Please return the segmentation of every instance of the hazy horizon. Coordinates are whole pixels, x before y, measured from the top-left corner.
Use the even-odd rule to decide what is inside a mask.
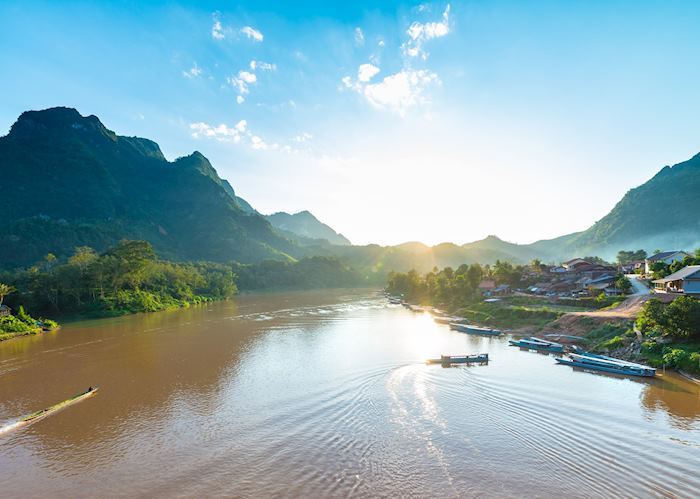
[[[22,111],[58,106],[76,107],[83,115],[96,114],[107,127],[122,135],[138,135],[158,142],[168,160],[200,150],[236,191],[262,213],[309,211],[356,244],[396,244],[411,241],[464,244],[493,234],[507,241],[523,244],[583,230],[605,215],[626,192],[651,178],[661,167],[684,161],[700,151],[696,122],[699,109],[700,65],[692,64],[700,50],[693,22],[700,13],[700,5],[678,1],[671,10],[662,2],[590,4],[495,2],[479,4],[456,2],[325,5],[246,2],[233,6],[219,2],[135,5],[125,2],[55,4],[31,1],[18,5],[0,5],[0,41],[8,48],[0,57],[6,77],[0,84],[0,134],[5,134]]]

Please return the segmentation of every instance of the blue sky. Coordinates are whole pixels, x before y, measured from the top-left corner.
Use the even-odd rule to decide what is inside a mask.
[[[94,114],[119,134],[145,136],[158,142],[169,160],[199,149],[240,194],[262,212],[309,210],[357,243],[466,242],[492,234],[523,243],[584,229],[606,213],[629,188],[641,184],[664,165],[680,162],[700,151],[700,62],[700,3],[664,1],[489,1],[418,3],[390,2],[138,2],[5,2],[0,3],[0,132],[4,134],[22,111],[61,105],[76,107],[82,114]]]

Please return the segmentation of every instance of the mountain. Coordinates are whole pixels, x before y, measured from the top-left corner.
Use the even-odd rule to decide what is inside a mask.
[[[295,214],[291,214],[284,212],[278,212],[265,217],[273,226],[279,229],[293,233],[304,238],[325,240],[334,245],[351,245],[350,241],[341,234],[336,232],[329,226],[321,222],[312,214],[308,211],[302,211]]]
[[[171,162],[167,160],[155,142],[141,138],[120,136],[109,130],[94,116],[81,116],[75,109],[59,107],[23,113],[6,136],[0,138],[0,175],[2,182],[0,201],[3,229],[0,233],[0,265],[7,267],[32,264],[50,252],[61,258],[71,254],[76,246],[88,245],[100,251],[124,238],[149,240],[163,257],[179,260],[199,260],[254,262],[267,258],[286,259],[300,253],[297,245],[276,231],[267,220],[236,195],[231,185],[220,177],[207,159],[199,151]]]
[[[683,249],[690,250],[700,247],[700,153],[691,159],[673,166],[666,166],[647,182],[627,192],[609,213],[587,230],[547,241],[539,241],[529,246],[536,251],[565,258],[578,255],[598,255],[612,260],[620,249],[644,249],[650,253],[657,249]]]

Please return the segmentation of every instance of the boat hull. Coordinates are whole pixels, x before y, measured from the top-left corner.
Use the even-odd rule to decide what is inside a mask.
[[[561,346],[554,346],[543,344],[538,344],[531,342],[526,342],[513,340],[509,340],[510,346],[516,346],[520,348],[545,351],[557,353],[563,353],[565,347]]]
[[[443,356],[437,359],[428,359],[426,362],[429,364],[456,364],[479,363],[484,363],[489,361],[488,354],[482,354],[478,355],[458,356]]]
[[[642,377],[655,377],[655,370],[651,370],[647,369],[643,370],[639,369],[630,369],[629,367],[619,366],[621,367],[599,365],[593,364],[588,364],[580,362],[572,361],[568,359],[560,359],[555,359],[558,363],[574,367],[618,374]]]
[[[463,324],[451,323],[450,326],[451,329],[468,334],[472,334],[493,336],[497,336],[501,335],[501,331],[494,329],[482,328]]]

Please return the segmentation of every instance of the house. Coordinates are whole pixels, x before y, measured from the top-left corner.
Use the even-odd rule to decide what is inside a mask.
[[[587,261],[580,258],[575,258],[566,262],[563,262],[561,266],[568,271],[576,270],[578,268],[582,266],[588,266],[592,264]]]
[[[620,271],[624,273],[633,273],[639,269],[644,268],[645,264],[645,260],[634,260],[636,261],[631,261],[624,264],[620,265]]]
[[[700,296],[700,265],[690,265],[664,278],[653,281],[656,292],[677,293],[681,293],[689,295]]]
[[[478,286],[479,291],[483,293],[488,293],[492,291],[496,288],[496,283],[494,280],[490,280],[486,279],[488,280],[482,280]]]
[[[3,304],[4,305],[0,305],[0,316],[7,316],[11,314],[11,309],[7,306]]]
[[[608,293],[608,289],[612,293],[614,293],[614,283],[616,279],[615,275],[608,274],[594,279],[590,279],[585,283],[585,287],[590,290],[598,291],[602,291]]]
[[[649,257],[645,261],[645,274],[652,274],[651,266],[657,262],[662,262],[668,265],[676,261],[682,261],[686,256],[690,256],[689,254],[683,251],[679,250],[672,250],[658,253]]]
[[[491,295],[494,296],[502,296],[510,294],[510,286],[506,284],[503,284],[498,286],[491,291]]]

